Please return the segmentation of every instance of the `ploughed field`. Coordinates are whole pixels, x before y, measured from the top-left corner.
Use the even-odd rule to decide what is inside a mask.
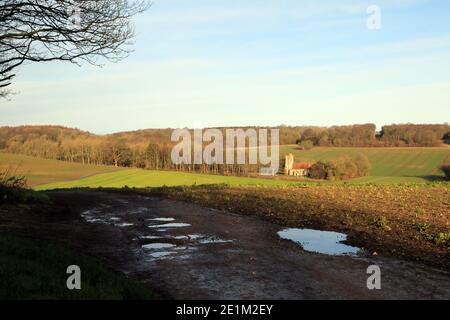
[[[391,206],[393,195],[382,191],[380,205],[364,209],[360,191],[366,192],[377,200],[377,188],[394,193],[390,186],[329,186],[287,187],[283,188],[203,186],[165,188],[129,191],[121,190],[61,190],[46,192],[53,205],[33,206],[0,207],[0,232],[25,235],[32,244],[42,240],[60,245],[106,262],[113,270],[126,274],[128,279],[141,282],[153,290],[149,293],[123,282],[117,283],[103,272],[104,285],[92,287],[90,298],[144,298],[153,292],[174,299],[434,299],[448,299],[450,295],[450,275],[448,271],[448,253],[444,237],[435,238],[436,232],[443,230],[448,219],[448,191],[429,187],[429,193],[422,187],[394,194],[403,198],[399,205],[379,212],[378,207]],[[48,279],[49,269],[64,276],[67,264],[60,254],[52,257],[51,250],[36,268],[40,272],[32,275]],[[413,208],[422,202],[416,221],[430,223],[429,227],[422,226],[422,233],[416,232],[417,240],[408,237],[412,217],[408,215],[408,202]],[[308,224],[315,230],[316,247],[312,248],[300,238],[292,238],[286,233],[294,232],[305,235],[303,230],[287,228],[291,226],[301,227]],[[374,265],[381,267],[381,290],[369,290],[367,286],[367,268]],[[36,281],[25,287],[37,292],[55,293],[50,296],[61,297],[59,288],[65,289],[65,281],[57,281],[51,290],[42,291],[40,284],[48,281]],[[83,279],[98,279],[98,268],[91,268],[78,258],[69,255],[70,262],[82,266]],[[5,247],[8,262],[11,256],[23,255],[22,250],[17,254],[11,249],[24,247],[20,242]],[[345,215],[345,204],[339,209],[340,201],[346,202],[355,201],[356,212]],[[333,240],[318,230],[338,230],[348,231]],[[17,277],[11,264],[9,276],[17,283],[23,277]],[[338,245],[347,247],[342,252],[324,251]],[[86,298],[83,290],[66,298]],[[198,202],[202,205],[173,200],[179,198]],[[386,221],[373,219],[377,214],[386,217]],[[324,192],[336,198],[326,201]],[[439,204],[434,199],[444,199],[445,203]],[[422,262],[429,262],[440,268],[435,268]],[[397,210],[399,219],[404,219],[404,224],[396,219]],[[364,223],[364,218],[375,223],[371,224]],[[221,209],[206,208],[204,204]],[[318,223],[316,228],[313,223],[315,218]],[[103,288],[109,289],[106,296]],[[398,256],[406,256],[409,261]]]
[[[425,262],[448,269],[450,264],[450,188],[447,184],[418,184],[414,185],[335,185],[317,186],[313,185],[276,187],[228,186],[170,187],[146,189],[155,195],[194,203],[205,207],[238,213],[243,215],[258,216],[282,226],[312,229],[338,231],[349,235],[349,242],[356,246],[365,248],[375,255],[392,255]]]

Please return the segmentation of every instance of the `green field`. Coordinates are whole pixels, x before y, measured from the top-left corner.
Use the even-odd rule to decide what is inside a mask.
[[[24,175],[27,179],[28,185],[37,190],[53,189],[58,188],[91,187],[122,187],[126,186],[133,187],[156,187],[166,185],[166,186],[212,184],[249,185],[274,185],[295,184],[296,182],[263,178],[252,178],[227,176],[219,176],[168,171],[157,171],[127,168],[119,168],[107,166],[103,166],[85,165],[54,160],[49,160],[20,155],[4,153],[0,153],[0,171],[6,168],[11,168],[15,171],[17,175]]]
[[[160,171],[137,169],[130,169],[117,172],[100,174],[75,181],[61,182],[36,186],[35,189],[40,190],[62,188],[87,187],[107,187],[118,188],[126,186],[131,187],[152,187],[189,185],[215,184],[242,185],[265,185],[269,186],[284,185],[291,185],[298,184],[298,181],[287,181],[279,179],[224,176],[201,174],[167,171]]]
[[[368,158],[371,165],[369,176],[351,181],[353,182],[370,183],[411,183],[431,181],[436,180],[443,176],[439,169],[444,160],[450,153],[450,148],[443,147],[441,148],[315,148],[307,151],[299,150],[296,145],[281,146],[280,154],[293,153],[296,162],[300,162],[304,161],[315,162],[319,160],[328,160],[342,156],[358,153],[365,154]]]
[[[104,166],[85,165],[52,160],[47,160],[19,155],[0,153],[0,169],[17,167],[17,174],[23,175],[27,177],[29,185],[38,190],[61,188],[88,187],[147,187],[212,184],[247,185],[265,185],[269,186],[298,184],[308,182],[308,178],[298,181],[278,179],[219,176],[168,171],[155,171],[139,169],[119,168]],[[317,148],[306,151],[298,150],[296,146],[282,146],[281,151],[282,156],[291,151],[295,156],[296,161],[309,161],[328,160],[341,156],[359,152],[367,155],[371,164],[371,169],[368,177],[351,180],[351,183],[414,183],[427,182],[441,179],[442,175],[438,168],[445,158],[450,152],[450,148]]]
[[[27,179],[28,185],[33,186],[57,182],[82,179],[82,178],[101,173],[122,171],[127,169],[105,166],[85,165],[54,160],[43,159],[21,155],[4,153],[0,152],[0,171],[8,169],[18,176],[25,176]]]

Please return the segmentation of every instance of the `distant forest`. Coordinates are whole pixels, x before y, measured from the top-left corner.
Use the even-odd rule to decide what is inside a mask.
[[[173,142],[169,141],[173,129],[149,129],[103,135],[97,135],[76,129],[59,126],[20,126],[18,127],[0,127],[0,149],[6,152],[29,155],[37,157],[89,164],[108,165],[154,169],[165,169],[236,175],[248,175],[260,169],[256,166],[228,166],[206,165],[176,166],[172,164],[170,159]],[[380,132],[376,132],[376,126],[372,124],[325,127],[280,126],[280,145],[297,144],[307,147],[321,146],[338,147],[434,147],[450,142],[450,128],[449,124],[423,125],[405,124],[384,126]]]

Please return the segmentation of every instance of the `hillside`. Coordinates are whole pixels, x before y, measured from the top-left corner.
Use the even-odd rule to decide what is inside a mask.
[[[77,163],[71,163],[62,161],[42,159],[28,156],[11,154],[0,152],[0,171],[9,169],[13,174],[26,177],[29,186],[36,186],[42,184],[65,181],[77,180],[86,177],[102,173],[122,171],[127,169],[107,166],[88,165],[84,165]]]
[[[0,152],[0,170],[11,168],[19,175],[26,175],[29,185],[38,189],[82,187],[120,187],[127,186],[131,187],[193,185],[198,184],[260,185],[288,185],[312,182],[308,179],[294,180],[240,177],[211,175],[182,172],[149,170],[82,164],[53,160],[48,160],[26,156],[9,154]],[[438,168],[444,158],[450,154],[450,148],[317,148],[307,151],[300,150],[295,146],[282,146],[281,151],[282,157],[285,153],[292,152],[295,156],[297,161],[310,161],[325,160],[353,153],[362,153],[368,156],[371,165],[369,176],[349,181],[349,183],[421,183],[439,180],[443,177]]]
[[[292,153],[295,157],[295,161],[301,162],[302,161],[315,162],[321,160],[331,160],[342,156],[360,153],[366,155],[369,160],[371,166],[368,177],[360,178],[352,181],[355,182],[397,183],[422,182],[440,180],[443,175],[439,168],[447,156],[450,155],[450,148],[445,147],[439,148],[328,148],[320,147],[305,151],[294,145],[283,146],[280,151],[281,154]]]

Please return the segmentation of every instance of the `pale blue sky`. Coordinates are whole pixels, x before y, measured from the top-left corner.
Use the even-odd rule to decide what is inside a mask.
[[[373,122],[378,125],[403,122],[440,123],[450,121],[450,0],[374,0],[370,1],[336,0],[245,0],[155,0],[149,11],[135,19],[136,35],[133,54],[119,64],[108,63],[102,68],[56,63],[26,66],[21,69],[12,89],[19,92],[10,101],[0,100],[0,125],[39,124],[59,124],[99,133],[155,127],[197,127],[253,125],[329,125]],[[367,7],[372,4],[380,6],[382,29],[377,31],[366,29]]]

